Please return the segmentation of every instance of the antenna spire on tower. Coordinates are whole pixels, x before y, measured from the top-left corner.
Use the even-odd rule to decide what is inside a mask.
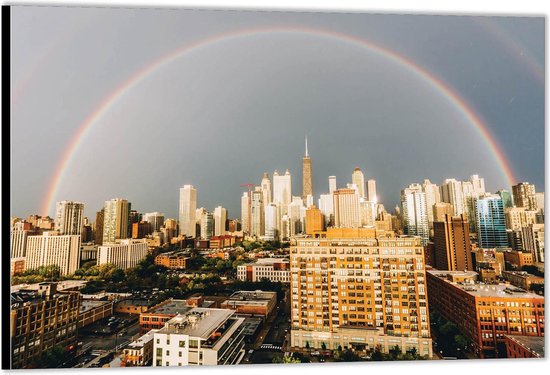
[[[305,157],[309,157],[308,152],[307,137],[306,135],[305,140]]]

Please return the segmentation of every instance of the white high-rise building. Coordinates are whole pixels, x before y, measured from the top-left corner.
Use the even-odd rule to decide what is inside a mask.
[[[360,199],[361,198],[366,198],[365,191],[365,184],[364,175],[360,168],[356,167],[353,172],[352,175],[352,184],[354,184],[357,186]]]
[[[261,183],[261,187],[263,194],[263,200],[264,206],[265,206],[269,205],[272,201],[272,194],[271,181],[267,172],[265,172],[262,179]]]
[[[321,194],[318,203],[319,208],[323,214],[325,218],[325,222],[327,227],[334,226],[334,203],[332,194]]]
[[[361,227],[361,218],[359,200],[357,189],[344,188],[335,190],[333,194],[333,203],[335,227],[340,228],[356,228]]]
[[[535,194],[535,198],[537,210],[541,211],[544,215],[544,209],[545,205],[544,198],[544,192],[536,192]]]
[[[98,246],[97,253],[97,265],[108,264],[113,264],[119,268],[124,269],[136,267],[138,263],[146,257],[148,253],[148,248],[146,239],[126,239],[119,242],[120,243],[101,245],[103,246]]]
[[[226,233],[226,229],[227,211],[224,207],[220,206],[219,206],[214,209],[213,217],[214,215],[214,235],[217,236],[225,235]]]
[[[302,197],[298,197],[294,196],[292,200],[288,207],[288,212],[290,227],[290,234],[291,236],[299,234],[305,231],[305,227],[303,226],[305,213],[305,210],[301,210],[304,208]]]
[[[130,229],[129,218],[131,208],[131,203],[124,199],[116,198],[105,202],[104,207],[103,234],[103,244],[116,242],[116,240],[129,238],[128,237]]]
[[[241,198],[241,217],[242,229],[243,233],[248,234],[250,234],[251,230],[250,225],[250,218],[251,204],[250,197],[248,192],[244,192]]]
[[[485,185],[484,178],[480,178],[477,174],[475,175],[471,175],[468,181],[472,183],[473,191],[473,195],[477,198],[485,194],[486,193],[485,189]]]
[[[26,251],[25,270],[30,270],[35,269],[41,266],[46,266],[55,265],[59,267],[61,275],[72,275],[80,267],[80,255],[81,235],[59,235],[55,232],[45,232],[43,235],[27,237]]]
[[[275,203],[271,203],[265,207],[265,238],[268,240],[274,240],[279,238],[279,230],[280,222],[278,212],[278,208]]]
[[[250,235],[259,238],[265,235],[265,220],[263,200],[263,193],[260,187],[256,187],[256,190],[252,192],[251,207],[251,230]]]
[[[458,181],[454,179],[446,179],[440,188],[441,196],[441,201],[446,203],[450,203],[453,207],[454,214],[458,216],[462,214],[465,214],[464,209],[463,191],[462,182]]]
[[[284,210],[287,205],[291,203],[292,198],[291,185],[291,176],[287,168],[287,170],[283,176],[279,175],[277,171],[274,172],[273,179],[273,202],[281,204]]]
[[[197,198],[197,192],[195,188],[191,185],[185,185],[180,189],[179,212],[179,223],[180,233],[188,237],[195,237],[196,228],[195,227],[195,221]]]
[[[378,202],[378,198],[376,188],[376,181],[373,179],[369,179],[367,182],[367,197],[368,201],[375,202],[377,203]]]
[[[80,202],[68,201],[62,201],[56,203],[55,229],[61,235],[79,235],[82,233],[84,204]]]
[[[429,231],[426,201],[426,196],[422,189],[422,185],[414,183],[410,185],[401,192],[401,197],[402,215],[404,234],[418,236],[422,238],[422,244],[425,245],[428,243],[429,235]]]
[[[361,222],[361,226],[375,226],[375,222],[377,214],[377,204],[374,202],[368,201],[364,198],[360,198],[359,201],[360,206]]]
[[[331,194],[337,189],[336,176],[329,176],[329,194]]]
[[[422,190],[425,194],[426,198],[426,202],[428,219],[428,223],[430,231],[434,230],[433,229],[434,216],[433,215],[433,205],[441,201],[440,194],[440,190],[438,185],[433,183],[429,179],[425,179],[422,185]]]
[[[524,250],[532,253],[535,262],[544,263],[544,250],[545,246],[544,239],[544,224],[531,224],[522,228],[522,234],[523,240]]]
[[[10,258],[20,258],[26,256],[26,248],[27,240],[28,236],[32,234],[32,231],[28,229],[25,229],[25,227],[30,228],[30,223],[18,222],[13,225],[11,233],[11,247]]]

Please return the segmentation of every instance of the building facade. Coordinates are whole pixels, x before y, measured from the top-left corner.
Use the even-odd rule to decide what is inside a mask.
[[[61,346],[66,353],[76,352],[79,310],[81,297],[78,292],[57,293],[56,283],[41,283],[37,291],[26,293],[22,291],[12,294],[11,307],[10,335],[12,348],[11,363],[11,369],[21,369],[35,366],[35,362],[39,359],[41,355],[57,346]]]
[[[62,201],[56,203],[55,229],[62,235],[79,235],[82,233],[84,204],[80,202],[66,201]]]
[[[201,308],[194,308],[186,313],[178,315],[168,321],[163,328],[154,333],[153,352],[153,367],[168,366],[211,365],[220,365],[239,364],[244,354],[244,341],[243,326],[244,318],[236,318],[232,310]]]
[[[394,237],[392,233],[378,233],[373,229],[329,229],[313,238],[297,238],[292,241],[290,251],[291,273],[291,346],[298,348],[324,348],[334,350],[340,347],[372,352],[378,345],[385,351],[391,346],[402,345],[402,350],[415,348],[420,355],[432,356],[423,249],[420,239],[411,237]]]
[[[429,303],[431,307],[439,312],[448,320],[456,324],[460,330],[472,340],[475,351],[480,358],[506,357],[505,335],[544,336],[544,297],[529,293],[505,284],[489,285],[470,282],[457,282],[452,280],[453,273],[463,273],[459,271],[445,271],[427,270]]]
[[[433,223],[434,227],[434,239],[435,261],[435,267],[440,270],[464,271],[467,270],[472,271],[473,267],[470,238],[469,233],[469,225],[467,219],[462,215],[458,217],[452,217],[446,214],[445,221]]]
[[[25,269],[29,270],[44,266],[57,265],[59,268],[61,275],[72,275],[80,266],[80,257],[81,235],[59,235],[55,232],[45,232],[39,236],[27,236]]]
[[[129,238],[128,237],[130,225],[129,217],[131,209],[131,203],[124,199],[116,198],[109,201],[106,201],[104,206],[103,227],[103,238],[102,242],[103,244],[116,242],[116,240]]]
[[[243,281],[248,281],[257,282],[266,279],[273,282],[281,282],[286,283],[290,282],[290,268],[288,259],[270,258],[260,258],[257,262],[240,265],[237,268],[237,279]]]
[[[123,269],[131,268],[137,266],[137,264],[147,256],[148,250],[147,242],[143,239],[125,239],[127,240],[122,240],[118,243],[98,246],[97,257],[97,265],[108,264],[113,264],[117,267]]]
[[[179,206],[179,233],[188,237],[195,237],[196,233],[195,222],[195,218],[197,202],[197,190],[191,185],[185,185],[180,189]]]
[[[499,248],[508,246],[505,218],[502,199],[499,196],[494,195],[481,198],[479,198],[476,203],[476,223],[479,241],[479,246],[483,248]]]
[[[426,195],[422,190],[422,186],[419,184],[412,184],[407,188],[401,191],[401,202],[403,226],[404,234],[421,237],[423,246],[427,244],[429,237],[429,230],[427,209],[426,200]]]

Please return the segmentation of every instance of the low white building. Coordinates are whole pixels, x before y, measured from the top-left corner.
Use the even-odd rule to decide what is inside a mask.
[[[153,366],[217,365],[238,364],[244,355],[244,318],[234,317],[234,311],[223,309],[201,308],[193,308],[187,312],[176,316],[167,322],[163,328],[154,333]]]
[[[288,259],[274,258],[260,258],[254,263],[243,264],[237,267],[237,278],[242,281],[250,281],[254,282],[261,281],[263,278],[273,282],[279,282],[290,283],[290,268]]]
[[[97,264],[99,265],[111,263],[119,268],[124,269],[135,267],[139,262],[147,256],[148,252],[148,246],[145,239],[124,239],[116,243],[104,244],[103,246],[99,246],[97,250]]]

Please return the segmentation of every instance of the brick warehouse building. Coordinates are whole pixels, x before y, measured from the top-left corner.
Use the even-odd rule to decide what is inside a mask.
[[[462,332],[472,340],[475,352],[482,358],[501,357],[506,357],[505,335],[544,336],[544,297],[533,294],[506,284],[491,285],[469,282],[451,282],[454,274],[462,272],[426,270],[429,302],[431,308],[441,313],[444,317],[457,325]]]

